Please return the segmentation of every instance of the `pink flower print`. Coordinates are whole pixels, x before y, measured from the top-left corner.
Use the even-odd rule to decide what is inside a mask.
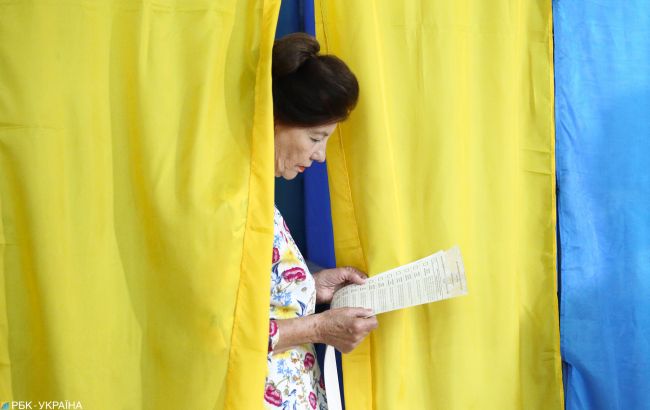
[[[313,368],[315,361],[314,355],[308,352],[306,354],[304,359],[303,362],[305,369],[305,370],[309,370]]]
[[[317,400],[316,395],[314,392],[310,392],[309,397],[309,401],[312,408],[312,409],[316,409],[317,404]]]
[[[279,261],[280,257],[278,248],[274,247],[273,250],[272,263],[274,264]]]
[[[319,379],[319,386],[323,389],[325,389],[325,384],[323,375],[321,374],[320,378]]]
[[[287,270],[282,273],[282,276],[284,280],[289,281],[302,281],[306,279],[306,277],[305,273],[303,269],[299,267],[295,267]]]
[[[264,397],[267,402],[277,407],[279,407],[282,403],[282,396],[280,391],[272,384],[267,384],[265,388],[265,392]],[[311,396],[310,401],[311,403]]]
[[[286,219],[285,221],[283,217],[283,222],[284,228],[287,233],[290,233],[290,231],[286,223]]]
[[[268,353],[270,353],[273,349],[273,342],[272,337],[276,335],[278,330],[278,326],[275,320],[270,320],[269,325],[269,334],[268,349]]]

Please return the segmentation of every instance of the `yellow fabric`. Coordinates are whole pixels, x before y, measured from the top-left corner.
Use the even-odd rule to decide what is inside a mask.
[[[85,409],[253,409],[262,407],[268,331],[269,268],[273,221],[273,138],[270,64],[279,0],[99,0],[33,1],[0,1],[0,396],[0,400],[79,400]]]
[[[321,0],[316,3],[317,31],[325,50],[347,61],[360,79],[360,103],[348,122],[343,124],[327,146],[337,263],[356,265],[372,275],[458,244],[461,248],[467,273],[469,296],[378,316],[379,330],[344,360],[345,401],[349,409],[435,409],[448,410],[563,409],[559,341],[556,272],[551,0],[470,0],[464,1],[432,0]]]

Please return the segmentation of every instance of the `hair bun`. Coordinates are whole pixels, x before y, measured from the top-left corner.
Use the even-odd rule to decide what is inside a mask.
[[[320,50],[320,46],[318,42],[314,37],[304,33],[294,33],[283,37],[275,42],[273,47],[272,66],[272,74],[273,78],[278,78],[292,73],[298,70],[309,59],[317,57]]]

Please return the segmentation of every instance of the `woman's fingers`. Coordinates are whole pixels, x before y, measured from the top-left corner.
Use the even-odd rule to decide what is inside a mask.
[[[367,279],[367,275],[363,272],[353,267],[345,267],[346,273],[346,279],[347,281],[352,283],[361,285],[365,283]]]
[[[364,308],[360,307],[356,307],[354,308],[345,308],[348,312],[348,314],[356,318],[366,318],[373,315],[373,313],[372,309]]]
[[[376,316],[373,316],[365,318],[365,322],[369,332],[377,328],[378,326],[378,322]]]

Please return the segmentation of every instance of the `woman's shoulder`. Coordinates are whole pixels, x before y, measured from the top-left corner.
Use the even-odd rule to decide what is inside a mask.
[[[281,232],[285,235],[290,235],[290,232],[285,219],[284,218],[277,207],[278,206],[274,206],[274,232],[276,235]]]
[[[286,223],[276,205],[274,208],[274,239],[273,244],[274,248],[279,248],[286,243],[286,233],[285,231],[286,227]]]

